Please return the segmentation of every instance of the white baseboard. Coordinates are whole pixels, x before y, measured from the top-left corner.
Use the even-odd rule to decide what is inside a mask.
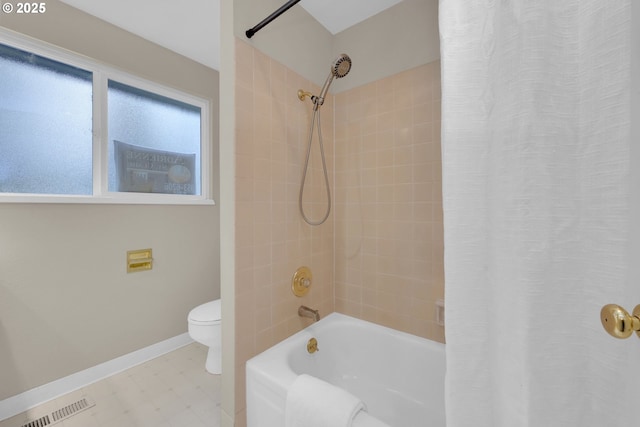
[[[180,335],[152,345],[62,378],[0,401],[0,421],[12,417],[53,399],[64,395],[157,357],[194,342],[187,333]]]

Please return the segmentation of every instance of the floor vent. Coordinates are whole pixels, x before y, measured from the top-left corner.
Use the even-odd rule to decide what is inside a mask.
[[[51,424],[49,416],[48,415],[29,422],[23,425],[22,427],[43,427],[47,426]]]
[[[71,404],[59,409],[53,411],[50,415],[46,415],[35,420],[30,421],[20,427],[43,427],[55,424],[64,420],[82,411],[95,406],[95,402],[85,397]]]

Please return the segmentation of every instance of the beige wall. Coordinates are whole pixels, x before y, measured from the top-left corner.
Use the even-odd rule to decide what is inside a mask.
[[[336,230],[335,263],[336,286],[335,301],[337,311],[444,343],[444,328],[435,323],[435,301],[444,296],[443,241],[440,134],[440,61],[435,61],[336,95],[336,149],[335,218]]]
[[[234,33],[236,37],[255,47],[274,59],[318,85],[322,84],[328,73],[332,56],[333,36],[298,4],[293,7],[258,32],[250,39],[246,38],[245,31],[253,27],[284,4],[285,0],[235,0],[234,5],[235,10],[234,19]]]
[[[222,307],[222,350],[221,407],[221,427],[233,427],[235,423],[236,411],[235,395],[236,377],[235,343],[241,332],[236,336],[235,313],[235,205],[235,176],[236,102],[235,93],[236,87],[235,62],[236,38],[234,34],[234,16],[235,0],[220,0],[221,31],[220,74],[220,195],[221,199],[220,210],[220,279]]]
[[[196,305],[219,296],[219,206],[165,206],[58,204],[0,204],[0,351],[0,400],[130,352],[186,332],[188,311]],[[49,0],[44,15],[0,15],[1,26],[85,55],[134,74],[210,100],[212,128],[213,197],[219,200],[218,157],[218,76],[217,72],[103,22],[55,0]],[[126,250],[153,247],[155,261],[154,270],[145,273],[125,274]]]
[[[356,25],[337,34],[333,41],[333,56],[343,52],[351,56],[354,64],[349,76],[335,81],[332,92],[337,93],[396,74],[439,59],[438,0],[404,0],[396,5]]]

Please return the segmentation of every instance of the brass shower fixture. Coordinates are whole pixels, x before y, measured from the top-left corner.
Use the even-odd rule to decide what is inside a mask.
[[[313,97],[313,94],[309,92],[299,89],[297,93],[298,97],[300,101],[304,101],[305,99],[305,97]]]
[[[312,273],[309,267],[303,266],[297,269],[294,274],[292,278],[292,282],[291,287],[292,291],[296,296],[301,297],[307,294],[312,283]]]

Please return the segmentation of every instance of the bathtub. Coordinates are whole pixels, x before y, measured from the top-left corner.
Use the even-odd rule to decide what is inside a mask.
[[[394,427],[445,427],[444,390],[445,362],[445,345],[337,313],[333,313],[251,359],[246,364],[247,427],[283,427],[285,423],[284,411],[287,391],[299,374],[308,374],[340,387],[361,399],[365,404],[369,414]],[[307,352],[307,343],[312,337],[317,339],[318,352],[311,354]]]

